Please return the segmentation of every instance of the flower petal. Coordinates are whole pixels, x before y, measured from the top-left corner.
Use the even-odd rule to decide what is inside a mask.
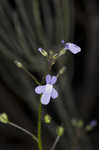
[[[45,86],[37,86],[35,89],[35,93],[40,94],[44,92],[45,91],[45,87],[47,86],[43,85]]]
[[[57,77],[56,76],[52,76],[52,78],[50,84],[55,84],[57,80]]]
[[[51,96],[50,93],[44,92],[41,98],[41,103],[45,105],[47,105],[50,101]]]
[[[51,93],[51,97],[54,99],[58,97],[58,93],[55,88],[53,88]]]
[[[66,43],[65,45],[65,49],[67,49],[73,53],[74,54],[76,54],[81,51],[81,48],[75,44],[71,43]]]
[[[47,74],[49,75],[46,75],[46,84],[50,84],[51,79],[51,75]]]

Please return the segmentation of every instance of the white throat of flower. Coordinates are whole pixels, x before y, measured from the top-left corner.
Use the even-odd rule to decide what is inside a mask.
[[[47,93],[51,93],[53,88],[53,85],[49,84],[46,84],[45,92]]]

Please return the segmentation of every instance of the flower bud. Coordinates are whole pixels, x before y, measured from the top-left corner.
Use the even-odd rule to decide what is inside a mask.
[[[53,55],[53,59],[57,59],[58,55],[58,53],[56,53]]]
[[[72,125],[76,127],[81,128],[83,127],[84,123],[82,120],[77,120],[73,119],[72,121]]]
[[[58,57],[59,57],[65,54],[67,52],[65,51],[67,50],[63,49],[59,52]]]
[[[57,75],[58,76],[63,74],[66,69],[66,67],[64,65],[59,71]]]
[[[72,122],[72,126],[77,127],[77,120],[73,119],[70,121]]]
[[[53,50],[50,50],[49,53],[50,56],[53,56],[54,53]]]
[[[92,129],[93,128],[89,125],[88,124],[85,128],[86,131],[91,131]]]
[[[16,60],[14,62],[18,68],[22,68],[23,66],[24,65],[20,62]]]
[[[78,128],[82,128],[84,124],[82,120],[78,120],[77,125]]]
[[[0,113],[0,122],[4,123],[5,124],[9,123],[8,122],[8,117],[6,113],[2,113],[1,115]]]
[[[63,40],[61,40],[61,43],[64,44],[66,42]]]
[[[56,132],[58,136],[62,136],[64,132],[64,127],[60,126],[58,128],[57,126]]]
[[[44,120],[46,124],[50,124],[51,122],[51,116],[47,114],[44,116]]]
[[[92,120],[89,125],[88,124],[85,128],[85,130],[90,131],[95,127],[96,127],[98,123],[97,120]]]
[[[44,49],[40,48],[38,48],[38,50],[42,55],[46,57],[47,55],[48,57],[48,54]]]

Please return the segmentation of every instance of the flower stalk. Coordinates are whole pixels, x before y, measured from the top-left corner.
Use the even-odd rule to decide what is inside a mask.
[[[42,150],[42,145],[41,132],[41,118],[42,110],[42,106],[41,101],[39,105],[38,118],[38,149],[41,150]]]
[[[57,136],[54,143],[51,148],[50,150],[54,150],[58,142],[59,142],[60,136]]]
[[[24,132],[30,136],[38,143],[38,140],[36,136],[27,130],[21,127],[20,126],[13,123],[9,121],[8,120],[8,124]]]
[[[24,67],[22,63],[16,60],[14,62],[18,68],[23,69],[23,70],[34,82],[38,85],[42,84],[37,80],[35,76],[29,72],[27,68]]]

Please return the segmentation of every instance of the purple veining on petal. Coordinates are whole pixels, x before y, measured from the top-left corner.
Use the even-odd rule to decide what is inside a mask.
[[[64,49],[68,49],[70,51],[74,54],[76,54],[81,51],[81,48],[75,44],[71,43],[67,43],[66,42],[65,47]]]
[[[45,85],[41,86],[37,86],[35,89],[35,92],[38,94],[42,94],[45,90],[46,85],[45,87]]]
[[[54,99],[58,97],[58,93],[55,88],[53,88],[51,93],[51,97]]]
[[[47,74],[49,75],[46,75],[46,84],[50,84],[51,80],[51,75]]]
[[[41,103],[45,105],[47,105],[50,101],[51,96],[50,93],[48,93],[44,92],[41,98]]]
[[[55,84],[57,80],[57,77],[56,76],[52,76],[52,78],[50,84]]]

